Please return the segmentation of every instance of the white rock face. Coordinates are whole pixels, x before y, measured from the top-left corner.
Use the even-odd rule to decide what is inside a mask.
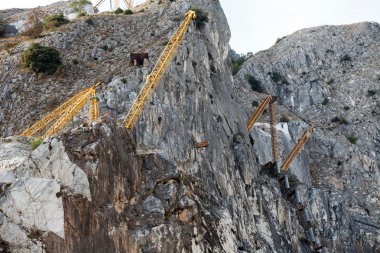
[[[84,171],[75,164],[71,162],[64,148],[62,141],[56,138],[47,140],[49,141],[41,145],[35,150],[32,153],[29,159],[28,159],[16,169],[14,173],[18,177],[26,177],[24,176],[47,178],[53,179],[60,184],[67,186],[75,193],[80,194],[91,200],[91,196],[87,177]]]
[[[62,199],[60,196],[61,186],[67,187],[70,192],[82,195],[91,201],[91,196],[89,188],[89,183],[85,172],[75,164],[71,162],[66,152],[62,141],[56,138],[48,139],[32,152],[30,142],[23,138],[17,137],[11,137],[4,139],[0,139],[0,226],[0,230],[1,238],[7,242],[12,252],[44,252],[41,241],[32,239],[32,236],[37,230],[42,236],[48,232],[52,232],[64,239],[64,212]]]
[[[9,137],[4,139],[0,139],[0,182],[9,182],[10,178],[6,179],[5,177],[8,171],[13,170],[19,165],[27,158],[30,152],[31,148],[29,143],[24,141],[20,138],[14,137]]]
[[[5,216],[9,218],[14,224],[21,224],[29,229],[34,228],[43,231],[51,231],[64,238],[64,227],[62,198],[58,198],[56,194],[60,191],[60,187],[58,183],[53,180],[36,178],[23,178],[15,181],[7,190],[4,196],[0,198],[0,208]]]

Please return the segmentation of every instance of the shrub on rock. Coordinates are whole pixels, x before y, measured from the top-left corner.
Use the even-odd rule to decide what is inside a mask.
[[[58,50],[52,47],[41,46],[40,44],[34,43],[27,49],[22,53],[20,60],[20,64],[22,68],[28,69],[33,71],[37,73],[43,73],[51,75],[55,73],[57,69],[61,64],[60,54]]]
[[[56,29],[57,28],[65,24],[69,23],[69,20],[62,14],[54,14],[45,18],[43,24],[44,22],[44,28],[48,30]]]

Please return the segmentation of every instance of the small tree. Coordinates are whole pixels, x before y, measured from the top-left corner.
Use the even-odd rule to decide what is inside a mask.
[[[124,12],[120,7],[118,8],[114,11],[114,14],[120,14]]]
[[[235,59],[232,60],[232,75],[236,75],[245,61],[246,61],[246,57],[243,55],[244,56],[240,56]]]
[[[69,21],[62,13],[60,14],[54,14],[49,16],[44,19],[44,28],[48,30],[52,30],[57,28],[65,24],[69,23]]]
[[[76,12],[78,17],[87,15],[87,11],[85,10],[85,6],[91,4],[89,5],[93,4],[89,1],[87,0],[74,0],[70,5],[71,9],[72,7],[75,12]]]
[[[37,43],[33,44],[21,54],[20,63],[21,67],[27,69],[31,70],[37,73],[45,73],[50,75],[55,73],[57,69],[61,64],[61,61],[59,52],[57,49],[50,47],[42,46]]]
[[[129,9],[125,10],[124,13],[125,15],[129,15],[133,14],[133,11]]]
[[[252,90],[258,92],[263,92],[264,90],[262,86],[260,81],[258,80],[252,75],[247,74],[245,77],[248,82],[250,85]]]

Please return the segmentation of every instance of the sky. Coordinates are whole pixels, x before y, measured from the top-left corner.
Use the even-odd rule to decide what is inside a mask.
[[[273,45],[277,39],[290,34],[300,29],[310,27],[325,25],[335,25],[348,24],[365,21],[374,21],[380,23],[380,0],[220,0],[230,26],[232,37],[230,42],[231,48],[239,53],[256,52],[267,49]],[[56,0],[0,0],[0,9],[17,8],[31,8],[40,5],[45,5],[58,1]],[[135,0],[135,2],[142,2],[145,0]]]

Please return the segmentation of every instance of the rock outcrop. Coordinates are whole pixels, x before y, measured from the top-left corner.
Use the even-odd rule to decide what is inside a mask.
[[[374,72],[378,70],[379,26],[373,23],[344,27],[330,27],[301,31],[282,40],[271,49],[252,56],[235,77],[231,75],[228,24],[218,1],[197,0],[153,1],[138,8],[134,15],[97,15],[77,19],[35,41],[42,44],[57,47],[63,58],[63,66],[57,75],[46,76],[20,71],[17,64],[20,53],[30,44],[27,40],[1,56],[0,75],[0,131],[5,138],[1,139],[0,202],[0,248],[6,252],[299,252],[315,251],[310,239],[310,227],[326,252],[375,252],[380,249],[379,216],[378,126],[377,122],[378,96],[371,96],[363,103],[349,80],[362,80],[367,89],[375,90],[379,83]],[[292,195],[288,197],[272,171],[260,167],[271,160],[271,142],[266,117],[248,134],[245,128],[246,119],[253,109],[251,103],[264,96],[250,90],[246,80],[246,75],[251,75],[263,84],[267,93],[278,96],[276,105],[290,120],[277,124],[280,153],[286,155],[309,124],[330,125],[330,113],[338,115],[349,93],[357,107],[350,106],[353,119],[333,129],[317,128],[305,148],[291,167],[292,186],[296,186],[308,211],[307,218]],[[98,81],[106,83],[98,91],[102,120],[87,127],[81,123],[86,116],[82,114],[75,118],[73,126],[60,136],[47,139],[34,151],[24,138],[11,137],[80,90]],[[182,45],[134,130],[130,132],[118,124],[125,116],[158,55],[187,10],[193,6],[208,12],[210,20],[202,30],[191,26]],[[299,45],[301,52],[323,51],[320,41],[325,31],[335,30],[340,44],[334,49],[335,57],[308,56],[309,60],[301,61],[296,50],[286,47]],[[353,131],[353,122],[357,112],[363,113],[357,125],[365,128],[356,145],[350,144],[344,135]],[[150,66],[140,67],[130,65],[129,52],[149,52]],[[342,93],[333,98],[322,81],[331,77]],[[353,43],[365,43],[367,49],[353,47],[348,41],[352,28],[358,34]],[[196,149],[194,143],[208,140],[209,147]],[[345,72],[345,77],[333,75],[331,66]],[[345,54],[349,54],[353,67],[349,66]],[[326,95],[330,97],[327,104],[321,105]],[[359,53],[351,55],[349,49]]]

